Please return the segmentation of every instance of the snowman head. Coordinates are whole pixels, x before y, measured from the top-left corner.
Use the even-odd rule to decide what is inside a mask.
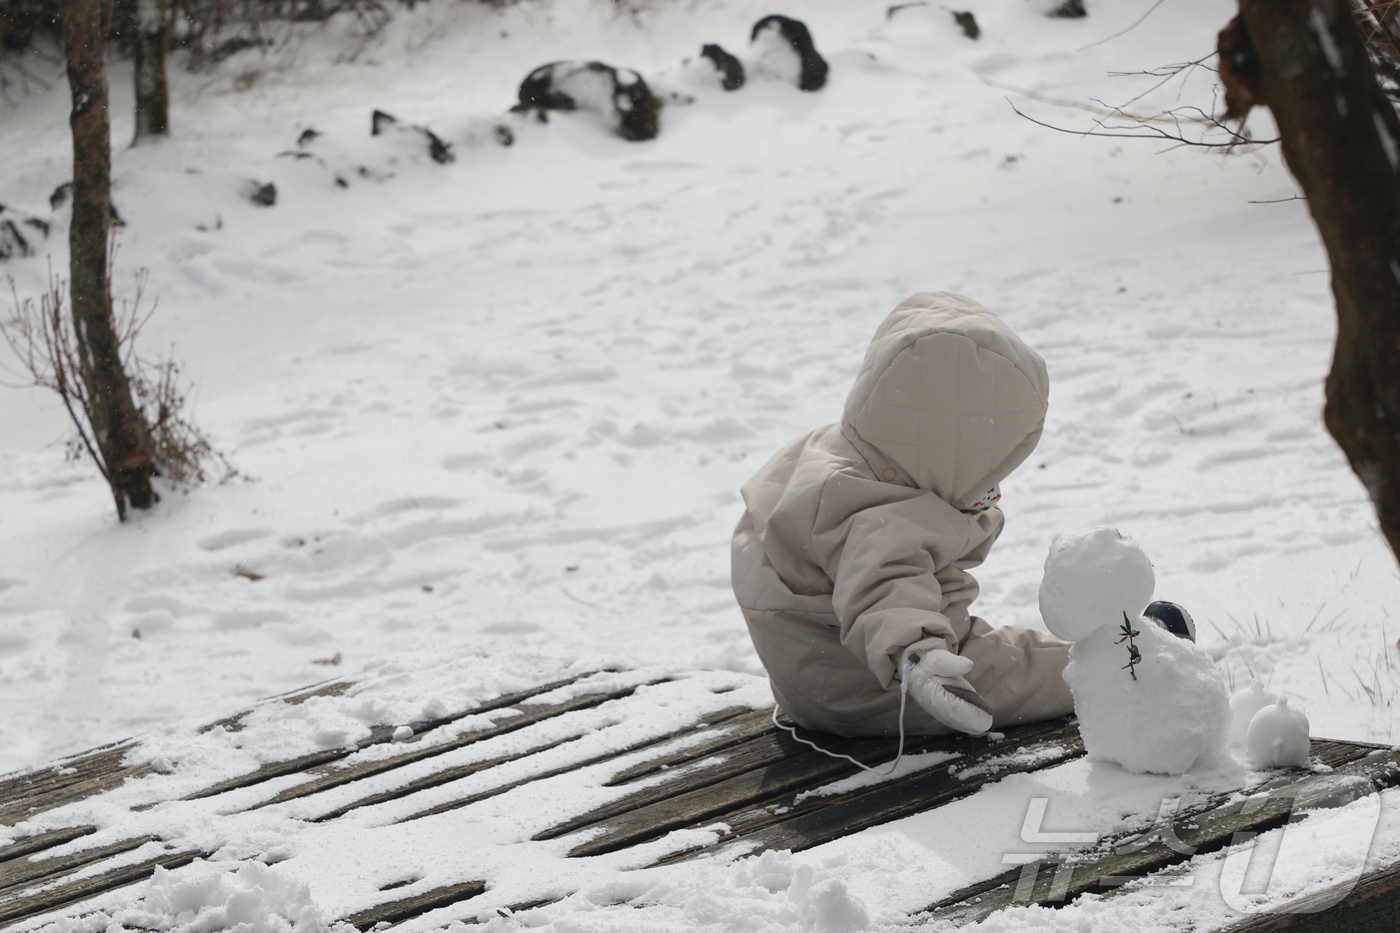
[[[1125,612],[1129,619],[1139,619],[1152,597],[1155,581],[1152,565],[1136,542],[1110,527],[1093,526],[1077,531],[1060,534],[1051,544],[1039,594],[1040,611],[1047,627],[1057,637],[1078,642],[1105,625],[1121,625]]]

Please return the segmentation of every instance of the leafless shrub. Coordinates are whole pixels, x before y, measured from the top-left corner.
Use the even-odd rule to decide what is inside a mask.
[[[171,354],[153,363],[136,354],[138,334],[156,309],[141,310],[148,272],[137,273],[135,297],[114,314],[119,351],[141,416],[146,422],[159,472],[180,488],[212,481],[223,483],[238,473],[192,421],[188,413],[189,387],[180,380],[181,367]],[[10,319],[0,322],[0,335],[19,361],[19,382],[7,384],[17,388],[38,387],[58,394],[76,432],[67,447],[70,460],[90,459],[109,484],[112,479],[93,436],[86,360],[79,350],[66,300],[66,282],[49,270],[47,288],[37,301],[31,297],[20,298],[13,276],[8,278],[12,303]]]
[[[155,458],[161,474],[178,486],[188,487],[213,481],[221,483],[236,477],[237,471],[187,416],[190,387],[181,380],[182,366],[174,359],[173,353],[151,365],[136,357],[132,373],[132,387],[135,401],[147,422]]]

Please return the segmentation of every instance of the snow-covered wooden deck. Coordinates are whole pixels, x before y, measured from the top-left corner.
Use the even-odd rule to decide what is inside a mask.
[[[665,681],[622,680],[601,672],[547,683],[433,720],[375,728],[359,742],[265,763],[256,770],[189,790],[174,800],[148,799],[121,812],[80,807],[133,780],[171,772],[168,760],[123,765],[136,743],[121,743],[0,780],[0,827],[10,828],[11,842],[0,847],[0,927],[36,927],[49,918],[90,912],[153,874],[217,856],[210,847],[154,836],[139,817],[148,810],[213,799],[218,805],[201,811],[215,822],[294,802],[296,821],[326,824],[368,807],[395,804],[374,833],[415,823],[427,834],[432,821],[531,784],[585,774],[608,791],[587,811],[549,814],[531,840],[563,840],[571,860],[636,850],[627,867],[777,849],[802,850],[905,816],[943,806],[1009,774],[1047,768],[1084,755],[1073,722],[1041,723],[1010,730],[1001,741],[970,737],[911,739],[905,753],[936,764],[882,781],[796,742],[771,726],[770,710],[741,705],[709,711],[687,726],[659,736],[639,730],[633,742],[596,754],[581,738],[601,728],[626,730],[637,701],[665,702]],[[1334,806],[1400,783],[1400,753],[1387,747],[1314,739],[1313,755],[1323,768],[1281,774],[1246,796],[1222,794],[1201,806],[1168,815],[1152,832],[1105,842],[1069,859],[1040,858],[932,903],[917,919],[963,926],[1013,904],[1065,904],[1088,892],[1112,896],[1125,882],[1283,824],[1297,811]],[[491,878],[439,883],[409,877],[360,892],[338,916],[363,931],[432,914],[435,921],[477,920]],[[1239,930],[1393,930],[1400,905],[1400,874],[1393,868],[1366,876],[1342,903],[1317,914],[1271,914],[1245,921]],[[811,736],[828,748],[876,765],[894,758],[894,741]],[[312,698],[343,695],[353,684],[338,680],[263,704],[287,715]],[[455,752],[514,733],[523,738],[510,752],[457,763]],[[244,727],[241,715],[205,727],[236,734]],[[275,862],[277,853],[243,851],[233,857]],[[526,901],[490,908],[517,912],[540,904]],[[70,818],[46,822],[40,817],[61,807]]]

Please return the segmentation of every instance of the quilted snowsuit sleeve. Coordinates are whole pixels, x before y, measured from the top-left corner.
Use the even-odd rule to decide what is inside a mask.
[[[833,582],[832,604],[839,623],[842,644],[866,664],[884,687],[894,680],[901,654],[911,646],[957,650],[969,627],[967,609],[979,588],[967,570],[980,564],[1002,529],[1002,514],[994,509],[975,517],[961,513],[928,491],[838,474],[826,482],[812,535],[815,557]],[[869,504],[876,497],[888,500]]]

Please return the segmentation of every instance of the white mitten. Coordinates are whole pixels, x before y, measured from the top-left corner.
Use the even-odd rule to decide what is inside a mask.
[[[909,693],[922,708],[941,723],[960,732],[979,734],[989,730],[993,721],[992,709],[964,678],[974,665],[972,660],[941,649],[932,649],[917,655],[911,652],[905,657],[906,681]]]

